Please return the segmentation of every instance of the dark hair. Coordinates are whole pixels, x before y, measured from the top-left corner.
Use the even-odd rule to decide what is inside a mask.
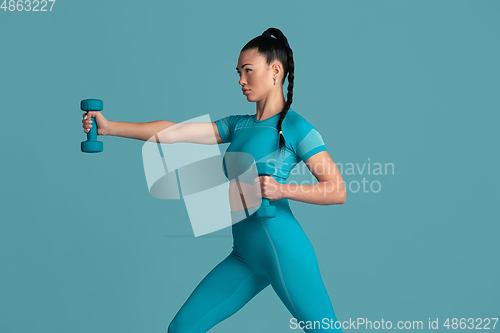
[[[279,29],[271,27],[262,33],[262,35],[256,37],[251,40],[243,47],[241,51],[257,48],[259,53],[263,55],[266,59],[267,65],[271,65],[274,60],[279,60],[283,65],[284,74],[282,84],[283,86],[285,77],[288,75],[288,90],[287,99],[279,119],[277,127],[278,133],[281,131],[282,122],[286,115],[292,103],[292,99],[294,82],[294,68],[293,53],[290,47],[287,39]],[[285,140],[283,135],[279,135],[280,138],[278,151],[281,151],[285,146]],[[275,36],[276,38],[270,37]]]

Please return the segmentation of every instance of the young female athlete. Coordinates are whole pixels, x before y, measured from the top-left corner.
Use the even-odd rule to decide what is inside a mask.
[[[234,314],[262,290],[270,285],[293,316],[289,327],[300,327],[306,332],[315,332],[336,329],[340,331],[332,304],[322,279],[314,248],[290,209],[289,199],[321,205],[342,204],[346,201],[346,193],[341,175],[328,153],[320,134],[308,121],[291,109],[294,74],[293,54],[286,38],[279,29],[269,28],[261,35],[248,42],[241,51],[236,69],[240,77],[239,83],[248,101],[256,102],[256,115],[231,115],[210,123],[175,123],[164,120],[144,123],[110,122],[98,111],[90,111],[84,115],[83,124],[84,132],[88,132],[91,125],[90,117],[95,117],[99,135],[113,135],[146,141],[155,136],[157,141],[163,143],[187,142],[205,144],[231,143],[226,152],[244,152],[252,155],[256,162],[263,162],[272,159],[276,166],[275,175],[257,177],[254,188],[258,189],[258,195],[269,199],[270,204],[276,207],[276,217],[267,219],[257,217],[253,214],[232,225],[233,247],[231,253],[205,276],[180,309],[168,327],[168,333],[187,332],[191,333],[206,332],[219,323]],[[299,185],[285,184],[292,169],[302,160],[319,182],[315,185]],[[288,74],[288,94],[285,102],[282,86]],[[247,201],[246,209],[258,205]],[[162,131],[172,126],[171,131]]]

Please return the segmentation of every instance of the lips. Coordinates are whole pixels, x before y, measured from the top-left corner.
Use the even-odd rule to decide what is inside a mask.
[[[243,94],[245,94],[251,90],[248,89],[242,89]]]

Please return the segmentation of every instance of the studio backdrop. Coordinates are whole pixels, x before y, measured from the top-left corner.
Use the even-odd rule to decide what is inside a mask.
[[[242,46],[272,26],[283,31],[293,52],[295,66],[292,108],[320,132],[327,151],[341,172],[348,197],[343,205],[317,205],[290,200],[291,209],[314,247],[322,277],[343,332],[394,330],[453,332],[482,329],[500,330],[499,207],[499,152],[500,2],[492,0],[266,1],[57,1],[2,1],[0,9],[0,140],[0,333],[106,333],[167,332],[168,325],[199,282],[231,251],[233,243],[230,224],[204,226],[203,220],[226,208],[218,199],[225,189],[219,162],[229,143],[202,147],[165,148],[154,143],[115,136],[97,135],[103,152],[83,153],[80,144],[88,138],[82,127],[81,100],[97,99],[103,102],[102,115],[112,122],[147,122],[165,119],[172,122],[213,121],[232,115],[255,115],[257,107],[243,96],[236,67]],[[286,307],[269,285],[239,311],[213,328],[212,332],[298,332]],[[217,169],[200,188],[184,181],[209,168]],[[317,182],[301,162],[290,180]]]

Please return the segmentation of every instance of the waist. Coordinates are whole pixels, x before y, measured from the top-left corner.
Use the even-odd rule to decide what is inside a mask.
[[[260,208],[260,206],[256,206],[254,207],[250,207],[250,208],[238,211],[231,211],[231,216],[233,223],[235,223],[247,218],[251,217],[255,217],[254,213]],[[285,198],[281,199],[272,201],[269,201],[269,205],[274,206],[276,207],[277,213],[280,211],[286,210],[291,211],[290,205],[289,204],[289,200]]]

